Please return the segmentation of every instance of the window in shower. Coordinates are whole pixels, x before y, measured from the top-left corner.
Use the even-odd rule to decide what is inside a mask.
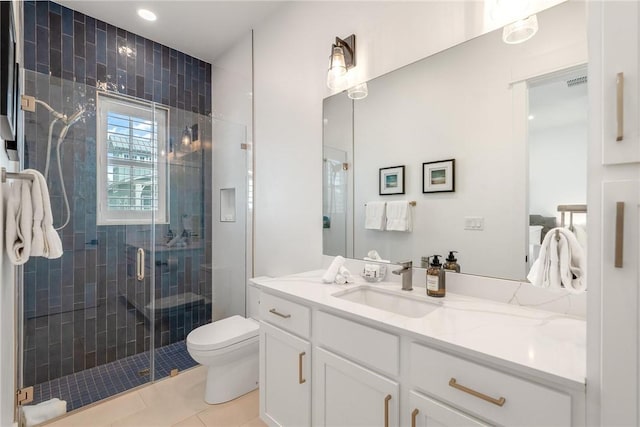
[[[102,225],[113,224],[146,224],[167,222],[166,167],[168,110],[142,102],[99,93],[97,107],[97,223]]]

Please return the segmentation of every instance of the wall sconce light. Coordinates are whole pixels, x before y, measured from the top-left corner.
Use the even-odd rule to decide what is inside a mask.
[[[348,70],[355,66],[355,35],[353,34],[343,40],[337,37],[332,47],[328,72],[327,77],[327,86],[331,89],[335,89],[342,85]]]
[[[536,15],[532,15],[524,19],[520,20],[507,25],[503,28],[503,34],[502,38],[505,43],[510,44],[517,44],[522,43],[532,38],[538,32],[538,23]]]

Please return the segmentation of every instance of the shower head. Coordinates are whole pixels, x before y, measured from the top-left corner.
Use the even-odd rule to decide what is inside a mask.
[[[66,126],[71,126],[81,118],[85,112],[85,109],[86,108],[82,107],[69,117],[67,119],[65,115],[65,117],[64,121]]]

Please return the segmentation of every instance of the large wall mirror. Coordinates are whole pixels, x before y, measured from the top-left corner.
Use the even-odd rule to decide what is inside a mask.
[[[324,99],[323,170],[323,247],[325,255],[339,255],[362,259],[372,249],[390,261],[412,260],[419,268],[423,257],[455,250],[463,273],[520,280],[524,280],[545,231],[561,221],[560,205],[584,205],[586,200],[587,104],[587,67],[586,16],[584,3],[570,1],[538,13],[539,32],[523,44],[511,45],[502,42],[502,30],[489,33],[369,81],[367,98],[352,101],[343,93]],[[410,232],[365,229],[365,214],[367,203],[415,200],[411,207],[412,227]],[[423,179],[423,164],[455,159],[455,189],[447,192],[423,192],[432,189]],[[380,169],[404,165],[404,193],[380,195]],[[574,213],[575,228],[586,222],[586,213]]]

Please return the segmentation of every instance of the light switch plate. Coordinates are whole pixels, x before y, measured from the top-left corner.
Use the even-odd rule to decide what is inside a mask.
[[[484,229],[484,217],[464,217],[465,225],[464,229],[466,230],[479,231],[483,231]]]

